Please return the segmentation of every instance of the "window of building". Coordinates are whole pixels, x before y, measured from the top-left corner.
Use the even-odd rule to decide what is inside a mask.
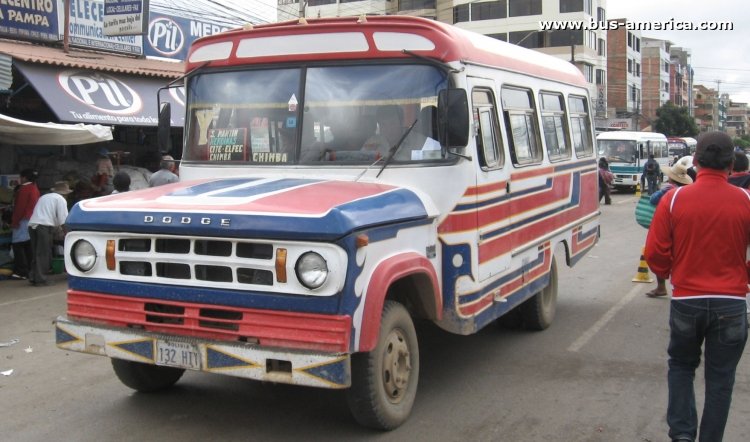
[[[665,81],[663,83],[663,89],[665,92],[669,92],[669,83]]]
[[[583,6],[584,0],[560,0],[559,4],[560,8],[560,13],[577,12],[583,12]]]
[[[600,56],[606,56],[606,44],[605,40],[600,38],[598,41],[597,50],[598,50],[597,54]]]
[[[632,74],[633,72],[633,61],[632,59],[628,59],[627,62],[627,69],[628,73]]]
[[[504,156],[497,117],[495,102],[492,92],[488,89],[480,88],[472,90],[473,114],[474,120],[476,127],[476,145],[481,159],[482,169],[488,169],[502,167],[504,163]]]
[[[664,71],[664,72],[669,73],[669,65],[670,65],[669,61],[663,61]]]
[[[604,23],[606,20],[606,18],[605,9],[601,7],[597,7],[597,19],[600,23]]]
[[[606,83],[606,71],[602,69],[596,69],[596,84],[599,85],[605,85]]]
[[[538,15],[542,14],[542,0],[508,0],[508,16],[511,17],[521,16]]]
[[[544,37],[545,33],[534,30],[528,31],[517,31],[508,33],[508,42],[527,48],[531,49],[545,47],[544,42]],[[558,32],[568,32],[566,31],[555,31]]]
[[[501,0],[499,1],[494,1],[471,3],[471,21],[485,20],[506,18],[507,0]]]
[[[308,0],[308,6],[319,6],[331,4],[337,4],[336,0]]]
[[[502,87],[502,103],[504,111],[505,123],[508,130],[512,159],[515,164],[527,164],[541,161],[542,153],[540,148],[539,133],[537,125],[531,90],[511,87]]]
[[[588,111],[588,103],[585,97],[570,96],[568,99],[569,112],[571,125],[572,143],[577,156],[580,157],[593,155],[593,147],[591,135],[591,129]]]
[[[633,48],[633,35],[628,30],[627,35],[627,46],[631,48]]]
[[[641,39],[637,37],[634,36],[634,47],[635,51],[640,53],[641,49]]]
[[[641,64],[636,62],[635,63],[635,75],[638,77],[642,76],[641,75]]]
[[[453,7],[453,23],[466,22],[470,21],[469,8],[470,4],[464,4]]]
[[[584,12],[589,15],[592,15],[593,8],[592,1],[593,0],[584,0]]]
[[[436,9],[436,0],[399,0],[399,11],[411,10],[430,9]]]
[[[583,31],[579,30],[560,30],[558,31],[552,31],[548,32],[548,46],[553,47],[570,46],[571,44],[578,45],[583,45]]]
[[[562,95],[553,93],[540,93],[541,112],[544,137],[549,158],[552,160],[556,159],[569,158],[571,153],[565,125],[566,118],[565,115]]]
[[[594,73],[593,66],[589,64],[583,64],[582,67],[582,71],[587,82],[592,83],[594,82]]]

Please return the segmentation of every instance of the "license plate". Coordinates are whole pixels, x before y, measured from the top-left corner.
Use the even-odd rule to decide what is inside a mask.
[[[155,363],[158,365],[168,366],[194,370],[200,370],[201,361],[200,354],[197,350],[196,346],[188,343],[171,341],[156,340],[156,358]]]

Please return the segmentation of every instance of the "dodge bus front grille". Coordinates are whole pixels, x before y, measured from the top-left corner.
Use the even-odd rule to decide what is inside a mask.
[[[255,242],[176,238],[165,237],[161,238],[122,238],[118,240],[117,251],[120,275],[164,279],[165,282],[183,280],[205,281],[215,283],[263,286],[272,286],[274,282],[274,248],[272,244]]]

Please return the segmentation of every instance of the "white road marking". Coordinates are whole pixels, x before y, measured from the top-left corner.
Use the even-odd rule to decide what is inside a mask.
[[[61,295],[60,291],[59,292],[51,293],[34,297],[28,298],[19,299],[17,300],[0,303],[0,307],[17,304],[25,302],[29,302],[47,298]]]
[[[623,297],[613,306],[595,323],[572,343],[567,350],[571,352],[577,352],[593,338],[618,312],[635,297],[641,293],[642,286],[636,285]]]

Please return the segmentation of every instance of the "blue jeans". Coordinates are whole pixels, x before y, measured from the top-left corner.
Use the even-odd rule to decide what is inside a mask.
[[[671,301],[668,385],[669,391],[667,422],[669,426],[669,436],[673,439],[683,438],[694,441],[698,432],[698,423],[693,382],[696,369],[700,363],[702,347],[705,341],[704,359],[705,397],[703,413],[700,422],[700,442],[717,442],[722,440],[731,402],[736,367],[742,355],[748,335],[745,299],[736,299],[715,298],[703,299],[675,300]]]

